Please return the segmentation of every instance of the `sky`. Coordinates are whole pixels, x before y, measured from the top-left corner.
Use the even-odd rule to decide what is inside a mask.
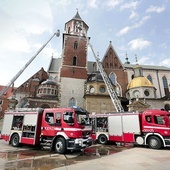
[[[17,79],[14,84],[16,88],[23,83],[42,68],[47,72],[52,55],[55,59],[61,57],[62,49],[62,34],[65,33],[64,27],[66,22],[72,19],[78,10],[81,18],[89,27],[88,36],[91,37],[90,41],[96,54],[102,59],[111,41],[114,48],[122,63],[125,63],[126,53],[131,64],[136,64],[135,56],[136,54],[139,64],[143,64],[170,67],[170,23],[169,19],[170,15],[170,0],[1,0],[0,3],[0,85],[6,85],[23,69],[25,65],[37,52],[54,34],[59,28],[60,32],[60,36],[52,39]],[[88,61],[95,61],[94,57],[89,47],[88,52]]]

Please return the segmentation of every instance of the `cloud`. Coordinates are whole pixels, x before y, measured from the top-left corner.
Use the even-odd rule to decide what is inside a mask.
[[[17,34],[11,34],[13,35],[6,36],[6,42],[5,40],[2,44],[1,42],[1,48],[6,51],[10,50],[13,51],[24,52],[28,53],[30,51],[30,47],[26,38]]]
[[[50,30],[53,20],[52,14],[51,13],[50,6],[47,2],[38,0],[41,4],[41,8],[39,8],[38,3],[30,3],[31,0],[29,1],[24,2],[22,1],[16,1],[15,3],[11,4],[9,3],[8,5],[10,6],[3,6],[2,4],[2,9],[1,9],[3,12],[1,16],[1,21],[1,25],[4,30],[2,31],[6,31],[6,29],[19,32],[19,31],[23,31],[29,34],[40,34],[46,30]],[[2,24],[5,22],[5,25]]]
[[[58,49],[53,48],[51,43],[49,43],[41,52],[41,59],[46,60],[47,58],[48,60],[50,56],[56,56],[54,57],[58,58],[60,57],[60,53],[56,50]],[[38,43],[34,45],[35,48],[40,49],[42,46],[42,44]]]
[[[110,8],[114,8],[120,5],[123,1],[124,0],[107,0],[106,5],[106,6]]]
[[[141,26],[149,19],[150,19],[150,16],[146,16],[141,19],[141,20],[130,27],[131,26],[127,26],[120,30],[117,34],[119,36],[121,36],[128,33],[130,31]]]
[[[150,16],[144,16],[140,21],[136,23],[131,27],[136,28],[137,28],[141,26],[149,19],[150,19]]]
[[[69,0],[70,1],[66,0],[56,0],[58,1],[54,0],[50,0],[50,3],[53,4],[58,5],[64,7],[62,6],[66,6],[70,4],[72,2]]]
[[[161,45],[160,43],[160,47],[166,50],[169,49],[168,45],[166,43],[162,43]]]
[[[136,9],[136,8],[138,4],[138,2],[136,1],[131,1],[133,2],[123,4],[120,8],[120,10],[129,9]]]
[[[138,15],[139,14],[134,11],[131,11],[131,16],[130,14],[129,19],[133,19],[137,17]]]
[[[169,67],[170,65],[170,59],[163,59],[165,60],[161,61],[160,65],[163,66]]]
[[[2,5],[1,7],[0,14],[1,21],[0,25],[1,29],[0,43],[1,45],[0,49],[4,50],[2,51],[7,51],[24,52],[28,53],[33,43],[33,39],[32,38],[30,42],[28,37],[40,35],[44,32],[52,32],[52,26],[53,18],[51,14],[49,5],[45,1],[41,1],[41,8],[43,8],[43,10],[39,8],[38,3],[35,3],[34,7],[32,4],[27,1],[25,2],[21,1],[17,1],[17,2],[12,4],[8,4],[9,6]],[[12,5],[12,8],[8,7]],[[23,6],[25,7],[27,8],[23,8]]]
[[[97,8],[98,7],[97,4],[96,0],[88,0],[88,6],[92,8]]]
[[[129,45],[131,50],[136,50],[137,49],[141,50],[145,48],[146,48],[151,45],[151,42],[143,39],[142,38],[138,38],[138,39],[131,40],[128,44],[128,47]]]
[[[147,9],[146,12],[146,13],[157,12],[155,13],[160,13],[164,11],[165,9],[165,7],[164,6],[160,7],[156,6],[149,6],[151,7]]]
[[[120,36],[124,35],[125,34],[130,31],[131,28],[128,26],[125,27],[119,31],[117,35]]]
[[[151,58],[145,56],[141,58],[139,60],[138,58],[138,63],[142,65],[143,63],[145,66],[146,62],[147,64],[150,59]]]

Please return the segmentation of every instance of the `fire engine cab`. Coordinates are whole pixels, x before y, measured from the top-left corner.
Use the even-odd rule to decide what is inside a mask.
[[[12,146],[16,147],[22,144],[35,145],[39,145],[49,147],[53,150],[60,154],[66,153],[66,150],[80,150],[85,148],[91,145],[92,141],[90,136],[91,132],[91,126],[89,123],[89,114],[86,110],[76,107],[78,108],[54,108],[40,109],[42,108],[34,109],[29,109],[25,110],[23,109],[19,109],[15,111],[6,111],[4,115],[3,125],[2,127],[1,138],[9,142]]]
[[[162,147],[169,147],[170,145],[170,113],[166,111],[158,110],[147,110],[141,113],[125,113],[127,112],[119,113],[97,114],[91,115],[92,131],[92,139],[98,141],[98,143],[105,144],[109,141],[125,143],[131,143],[141,145],[147,145],[151,148],[155,149],[159,149]]]

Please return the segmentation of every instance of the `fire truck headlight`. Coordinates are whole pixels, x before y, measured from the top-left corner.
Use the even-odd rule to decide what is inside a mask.
[[[82,140],[78,140],[78,143],[81,147],[82,145]]]

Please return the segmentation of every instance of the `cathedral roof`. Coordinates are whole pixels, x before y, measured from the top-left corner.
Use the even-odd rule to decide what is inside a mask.
[[[88,61],[87,65],[88,71],[87,69],[88,73],[89,74],[93,73],[92,72],[97,70],[97,63],[94,61]]]
[[[48,69],[48,73],[58,73],[60,71],[61,63],[62,59],[60,58],[53,58],[53,56],[52,56]]]
[[[93,74],[92,72],[90,76],[89,74],[88,81],[104,82],[103,81],[103,79],[99,71],[94,71]]]
[[[57,82],[50,77],[50,78],[40,84],[44,85],[57,85]]]
[[[131,80],[127,87],[127,89],[129,89],[139,87],[154,87],[152,83],[145,77],[141,77],[143,76],[139,77],[136,77]]]
[[[170,71],[170,68],[169,67],[161,66],[147,65],[141,65],[139,66],[143,68],[143,70],[161,70]],[[134,68],[136,64],[123,64],[123,66],[127,69],[134,69]]]

